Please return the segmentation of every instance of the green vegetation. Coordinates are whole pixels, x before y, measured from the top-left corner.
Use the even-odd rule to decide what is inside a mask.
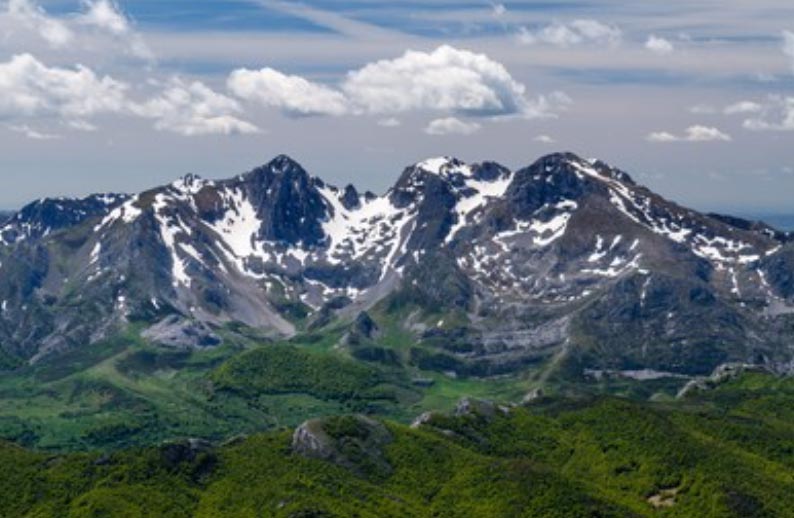
[[[219,389],[235,390],[251,395],[259,394],[302,393],[321,398],[336,399],[356,397],[362,393],[369,393],[376,386],[385,380],[375,368],[334,355],[313,353],[291,347],[281,345],[261,348],[245,352],[231,359],[214,372],[211,378]]]
[[[325,460],[294,452],[289,430],[264,433],[216,447],[196,442],[177,442],[110,453],[80,453],[59,455],[31,452],[9,444],[0,445],[0,462],[13,468],[0,471],[0,516],[85,517],[258,517],[581,517],[794,517],[794,381],[751,372],[707,391],[695,392],[679,402],[650,403],[605,396],[557,397],[541,399],[526,407],[505,408],[476,402],[458,417],[436,413],[418,430],[388,422],[376,441],[364,421],[343,417],[317,421],[332,450]]]
[[[214,349],[183,351],[153,346],[143,341],[134,326],[126,333],[90,347],[74,349],[50,361],[0,374],[0,437],[28,447],[52,451],[111,449],[150,444],[181,437],[198,437],[215,440],[287,426],[292,428],[308,418],[362,411],[405,422],[428,409],[450,409],[460,397],[468,395],[507,400],[522,398],[525,382],[513,380],[453,379],[435,372],[423,372],[407,366],[397,355],[390,363],[354,360],[348,351],[333,347],[340,340],[341,332],[306,334],[288,344],[263,345],[261,337],[247,337],[235,329],[224,336],[226,345]],[[420,387],[411,383],[414,378],[433,379],[433,385]]]

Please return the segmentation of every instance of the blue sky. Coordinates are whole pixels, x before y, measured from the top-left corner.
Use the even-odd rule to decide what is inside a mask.
[[[404,166],[430,156],[454,155],[468,161],[494,159],[516,169],[551,151],[566,150],[607,160],[668,197],[700,209],[736,211],[794,211],[790,193],[794,192],[794,4],[786,0],[641,2],[590,0],[562,2],[417,1],[159,0],[0,0],[0,179],[7,188],[0,191],[0,207],[13,208],[39,196],[81,195],[96,191],[137,191],[193,171],[207,177],[226,177],[249,169],[280,153],[290,153],[313,173],[331,182],[381,191],[391,185]]]

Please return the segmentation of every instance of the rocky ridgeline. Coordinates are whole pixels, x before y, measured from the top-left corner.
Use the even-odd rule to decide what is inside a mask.
[[[666,200],[634,182],[628,174],[601,162],[562,152],[544,157],[516,172],[495,163],[466,164],[454,158],[429,159],[406,168],[392,189],[380,196],[328,185],[285,155],[233,179],[210,181],[192,175],[137,195],[101,195],[79,200],[40,200],[24,208],[0,226],[0,344],[12,362],[33,362],[75,347],[84,347],[139,322],[149,340],[172,347],[211,347],[220,342],[218,327],[243,325],[274,339],[290,337],[306,327],[314,333],[341,322],[351,324],[344,343],[356,353],[385,358],[389,354],[372,350],[380,338],[379,322],[371,317],[406,310],[412,315],[402,323],[416,345],[409,361],[420,368],[467,376],[490,376],[513,372],[560,357],[577,370],[637,371],[645,369],[685,374],[705,374],[726,361],[783,367],[791,365],[794,304],[794,246],[790,235],[759,223],[726,216],[701,214]]]

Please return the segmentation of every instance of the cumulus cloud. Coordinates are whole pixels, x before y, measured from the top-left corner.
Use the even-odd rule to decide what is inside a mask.
[[[758,113],[763,110],[763,106],[757,102],[749,101],[742,101],[726,106],[722,112],[726,115],[734,115],[739,114]]]
[[[0,98],[0,119],[14,120],[23,118],[54,117],[67,121],[81,121],[103,113],[118,113],[125,110],[127,85],[109,77],[100,77],[87,67],[79,65],[72,69],[68,68],[48,67],[30,54],[21,54],[12,57],[10,61],[0,63],[0,90],[3,94]]]
[[[87,67],[79,65],[73,68],[48,67],[30,54],[21,54],[0,65],[0,120],[6,120],[19,132],[31,138],[46,139],[46,135],[30,128],[26,123],[31,120],[53,120],[62,122],[65,127],[80,131],[94,131],[97,127],[90,121],[94,116],[110,114],[154,119],[157,130],[170,131],[187,136],[213,134],[255,133],[259,131],[256,126],[237,117],[242,110],[237,100],[215,92],[200,82],[187,83],[175,78],[159,94],[141,104],[129,98],[127,84],[107,76],[101,77]]]
[[[510,115],[523,113],[530,107],[526,97],[526,88],[512,77],[504,66],[484,55],[444,45],[431,52],[408,51],[399,58],[377,61],[350,73],[342,85],[343,90],[356,110],[376,114],[398,113],[413,110],[439,110],[474,116]]]
[[[792,65],[792,69],[794,69],[794,32],[788,31],[783,31],[783,50],[784,54],[790,58]]]
[[[87,11],[78,18],[82,23],[99,28],[115,35],[126,35],[130,30],[130,25],[128,20],[125,15],[121,13],[120,8],[113,2],[109,0],[100,0],[94,1],[86,0],[83,3]]]
[[[671,54],[676,50],[672,42],[664,38],[653,35],[650,35],[645,44],[646,49],[655,54],[662,56]]]
[[[228,89],[240,98],[266,106],[278,108],[292,116],[362,114],[390,116],[410,111],[441,111],[451,115],[477,117],[511,116],[536,117],[549,116],[555,109],[563,108],[571,101],[564,94],[558,93],[535,99],[527,98],[525,86],[514,79],[503,65],[485,55],[444,45],[430,52],[408,51],[398,58],[381,60],[349,72],[341,83],[335,87],[318,84],[299,76],[287,75],[271,68],[257,70],[239,69],[232,72],[227,81]]]
[[[521,117],[525,118],[548,117],[566,109],[572,101],[562,92],[529,98],[524,85],[514,79],[503,65],[485,55],[442,45],[431,52],[408,51],[396,58],[377,61],[347,73],[336,85],[328,86],[269,68],[235,70],[227,77],[226,86],[233,97],[213,90],[203,83],[175,79],[164,85],[150,82],[147,88],[156,87],[163,90],[142,102],[127,97],[133,90],[125,83],[107,76],[101,77],[88,67],[77,65],[73,68],[47,67],[31,54],[21,54],[0,65],[0,120],[20,121],[24,118],[47,118],[59,121],[66,127],[81,131],[97,130],[92,118],[98,115],[110,113],[154,119],[156,129],[186,135],[257,133],[259,128],[241,117],[243,101],[279,109],[289,116],[350,116],[370,115],[378,117],[380,125],[390,127],[399,125],[398,115],[408,112],[438,112],[437,118],[425,130],[431,134],[469,134],[480,129],[479,124],[465,120],[473,118]],[[88,7],[86,18],[79,22],[115,34],[132,36],[129,21],[107,0],[98,0],[84,4]]]
[[[225,135],[257,133],[261,130],[254,125],[237,117],[242,110],[237,101],[214,91],[199,81],[187,83],[176,77],[160,95],[144,103],[132,107],[133,112],[142,117],[155,119],[155,129],[172,132],[185,136],[195,136],[217,134]]]
[[[454,117],[448,117],[431,121],[425,129],[425,133],[436,136],[453,134],[462,135],[470,135],[480,130],[481,128],[480,124],[473,122],[466,122]]]
[[[299,76],[284,74],[271,68],[264,68],[260,70],[239,69],[232,72],[227,81],[228,89],[239,97],[246,100],[256,102],[265,106],[279,108],[289,115],[298,116],[325,115],[342,115],[348,111],[348,104],[344,95],[340,92],[328,87],[306,80]]]
[[[794,131],[794,97],[771,96],[768,100],[758,111],[756,117],[746,119],[743,124],[744,128],[754,131]]]
[[[544,144],[552,144],[556,143],[556,141],[553,137],[546,135],[539,135],[532,139],[536,142]]]
[[[519,32],[518,39],[520,43],[527,45],[545,44],[565,48],[583,44],[594,44],[604,46],[614,46],[620,43],[622,36],[622,32],[618,27],[606,24],[593,19],[578,19],[566,24],[557,22],[535,31],[522,27]]]
[[[47,13],[42,7],[31,0],[9,0],[7,6],[7,13],[20,24],[34,31],[51,46],[55,48],[63,47],[69,44],[73,40],[74,35],[70,28],[64,22],[50,16]]]
[[[703,142],[726,141],[732,141],[731,136],[714,127],[709,127],[701,125],[693,125],[686,129],[683,135],[677,135],[664,131],[651,133],[646,138],[649,142],[660,143],[683,142]]]

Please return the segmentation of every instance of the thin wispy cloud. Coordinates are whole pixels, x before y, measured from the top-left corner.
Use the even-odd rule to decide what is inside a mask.
[[[398,36],[399,32],[348,17],[329,10],[320,9],[303,2],[295,1],[269,0],[252,0],[252,2],[272,10],[287,13],[294,16],[305,19],[320,26],[325,27],[341,34],[358,39],[365,39],[370,41],[378,39],[393,39]]]
[[[454,117],[432,120],[425,129],[425,133],[436,136],[449,135],[470,135],[476,133],[481,129],[481,125],[475,122],[467,122]]]
[[[592,19],[578,19],[568,23],[557,22],[533,31],[526,27],[521,27],[518,36],[518,41],[525,45],[532,45],[545,44],[564,48],[587,44],[589,45],[614,46],[620,43],[622,38],[622,31],[617,27]]]
[[[86,36],[103,34],[114,40],[116,45],[123,48],[131,55],[144,60],[154,60],[154,54],[139,33],[135,31],[130,20],[113,0],[84,0],[80,3],[82,10],[59,17],[52,16],[40,5],[33,0],[8,0],[5,14],[19,26],[35,33],[54,49],[63,50],[72,50],[84,47],[81,42]],[[107,50],[104,45],[96,45],[99,51]]]
[[[794,96],[772,96],[755,112],[756,116],[746,119],[743,123],[743,127],[752,131],[779,131],[781,132],[794,131]]]
[[[739,101],[739,102],[726,106],[723,110],[724,115],[730,115],[754,113],[758,113],[763,111],[763,106],[757,102],[749,101]]]
[[[390,118],[380,119],[377,123],[379,126],[387,128],[395,128],[401,126],[402,124],[400,120],[391,116]]]
[[[698,104],[690,107],[688,110],[691,113],[697,115],[712,115],[717,113],[720,111],[715,107],[708,104]]]
[[[792,70],[794,70],[794,32],[786,30],[787,31],[783,31],[783,52],[791,61]]]
[[[495,18],[501,19],[507,14],[507,10],[506,6],[502,3],[491,3],[492,13]]]
[[[35,140],[57,140],[62,138],[62,136],[56,134],[43,132],[24,124],[22,125],[8,125],[7,128],[13,132],[21,134],[30,139]]]
[[[711,142],[727,142],[732,140],[731,136],[717,128],[700,125],[693,125],[686,129],[683,134],[678,135],[665,131],[654,132],[647,135],[646,140],[655,143],[663,143],[686,142],[694,143]]]
[[[154,54],[142,37],[133,30],[132,23],[117,4],[111,0],[82,0],[85,12],[76,17],[78,23],[100,30],[122,40],[128,47],[132,54],[140,58],[150,60],[154,59]]]

